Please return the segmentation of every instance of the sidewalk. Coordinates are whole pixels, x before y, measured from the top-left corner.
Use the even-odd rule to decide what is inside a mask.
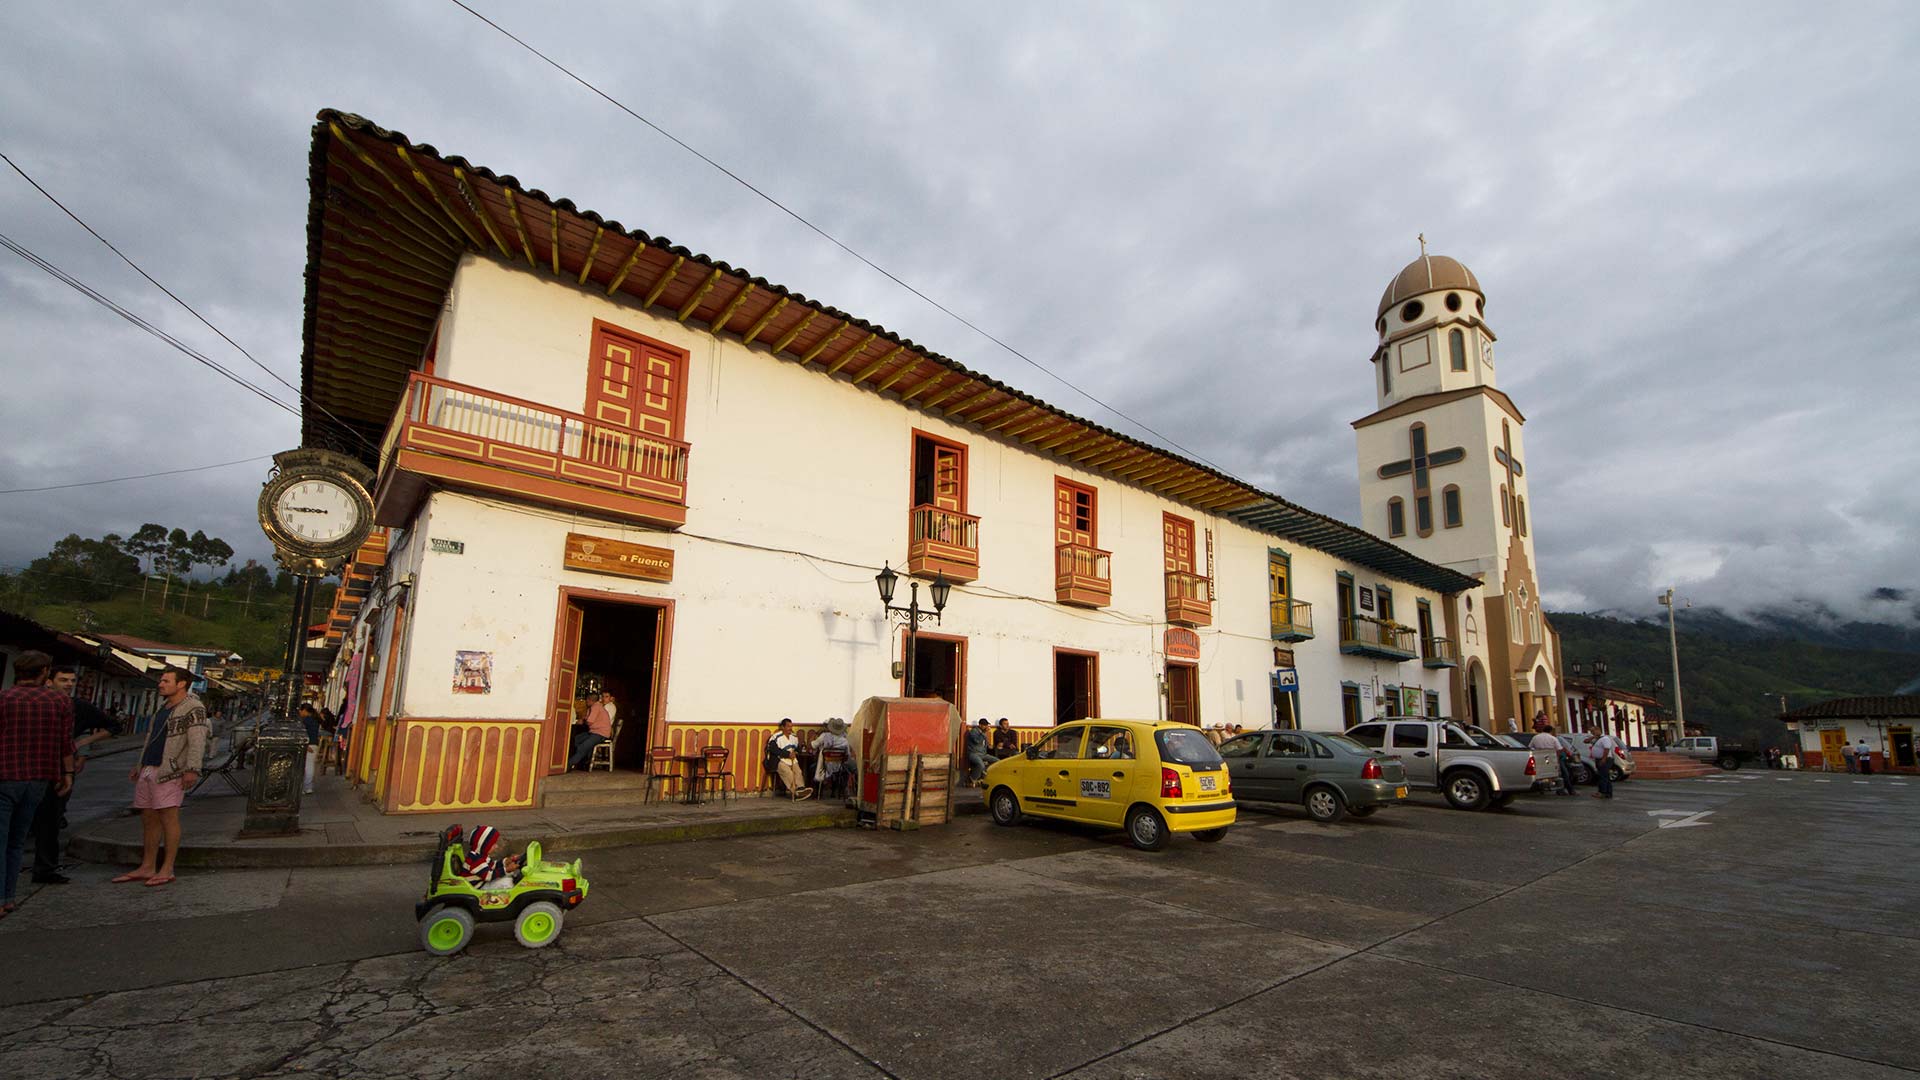
[[[557,855],[592,849],[752,834],[854,826],[856,813],[842,805],[764,797],[745,797],[693,805],[667,800],[623,805],[399,815],[382,815],[340,776],[316,777],[315,793],[303,799],[300,834],[291,837],[241,840],[236,837],[244,817],[245,799],[216,783],[202,788],[182,810],[182,842],[178,865],[222,868],[375,865],[402,864],[430,858],[441,829],[450,824],[490,824],[522,840],[537,839]],[[68,857],[94,862],[135,865],[142,854],[139,816],[130,814],[82,824],[69,836]]]

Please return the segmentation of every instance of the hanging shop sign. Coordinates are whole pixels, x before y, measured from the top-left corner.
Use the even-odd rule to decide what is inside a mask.
[[[564,566],[568,569],[627,577],[660,582],[670,582],[673,576],[674,554],[673,550],[568,532],[565,543]]]
[[[1287,668],[1294,667],[1296,662],[1294,650],[1290,648],[1274,647],[1273,652],[1273,665],[1277,668]]]
[[[1193,630],[1179,627],[1166,629],[1164,641],[1164,651],[1167,658],[1195,661],[1200,660],[1200,647],[1198,635]]]

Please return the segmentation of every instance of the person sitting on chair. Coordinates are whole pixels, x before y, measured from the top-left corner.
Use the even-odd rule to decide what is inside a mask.
[[[850,743],[846,736],[847,723],[843,718],[833,717],[826,721],[825,730],[813,741],[812,748],[816,755],[814,778],[817,787],[826,787],[837,784],[839,775],[849,769],[848,759],[846,755],[850,755]],[[838,762],[828,763],[827,754],[836,751],[844,756]]]
[[[996,756],[1004,758],[1019,754],[1021,750],[1019,736],[1007,717],[1001,717],[993,732],[992,751]]]
[[[964,746],[968,771],[967,780],[968,784],[984,785],[987,767],[1000,759],[988,751],[990,728],[988,719],[981,717],[976,726],[966,730]]]
[[[497,860],[490,857],[499,840],[499,832],[492,827],[482,825],[474,828],[467,841],[467,852],[458,875],[479,890],[503,890],[512,888],[516,881],[515,875],[521,868],[523,856],[510,856]]]
[[[776,776],[791,798],[798,800],[813,797],[813,788],[803,786],[803,778],[797,758],[799,745],[791,718],[782,718],[777,731],[767,741],[762,762],[769,776]]]
[[[612,718],[606,703],[610,696],[606,694],[590,694],[588,700],[592,703],[589,710],[585,730],[574,737],[568,767],[572,771],[586,768],[591,760],[594,747],[611,738]]]

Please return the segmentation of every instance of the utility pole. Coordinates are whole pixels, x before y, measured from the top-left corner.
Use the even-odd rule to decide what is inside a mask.
[[[1677,633],[1675,629],[1675,596],[1673,588],[1669,588],[1659,599],[1660,603],[1668,609],[1670,646],[1673,682],[1675,719],[1678,730],[1677,738],[1685,738],[1685,729],[1677,645]]]

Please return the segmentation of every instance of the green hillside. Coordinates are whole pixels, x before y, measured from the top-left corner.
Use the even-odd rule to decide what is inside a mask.
[[[1683,613],[1677,627],[1686,720],[1725,737],[1764,743],[1783,741],[1787,736],[1777,718],[1783,693],[1790,709],[1837,697],[1890,694],[1920,673],[1920,654],[1844,648],[1778,638],[1755,638],[1750,627],[1738,635],[1722,633],[1726,619],[1702,618],[1690,629],[1690,616]],[[1650,687],[1655,679],[1671,679],[1667,629],[1664,623],[1643,623],[1593,615],[1558,613],[1549,616],[1561,636],[1566,662],[1604,660],[1609,664],[1608,684],[1628,688],[1642,680]]]

